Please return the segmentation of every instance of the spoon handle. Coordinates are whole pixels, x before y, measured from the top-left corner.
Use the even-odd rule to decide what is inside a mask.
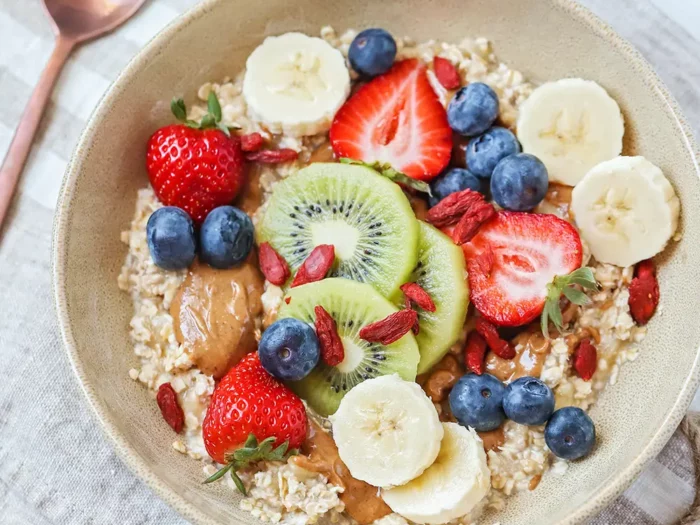
[[[11,202],[20,175],[30,152],[33,140],[45,108],[60,72],[75,44],[74,40],[58,35],[53,52],[34,90],[23,114],[4,161],[0,169],[0,228],[3,223]]]

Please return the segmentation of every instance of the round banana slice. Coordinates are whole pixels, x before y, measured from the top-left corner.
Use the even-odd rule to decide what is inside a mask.
[[[487,495],[490,489],[490,473],[482,442],[474,430],[463,427],[455,423],[443,423],[444,435],[439,454],[434,464],[425,471],[421,476],[402,486],[382,490],[382,498],[393,511],[416,523],[425,524],[438,524],[447,523],[468,513]]]
[[[343,398],[337,411],[331,418],[333,433],[340,457],[354,477],[376,487],[386,487],[404,484],[417,477],[434,462],[438,454],[443,436],[443,429],[434,405],[417,383],[402,380],[397,374],[367,380],[352,388]]]
[[[624,132],[624,120],[617,102],[596,82],[573,78],[543,84],[534,90],[528,99],[522,104],[517,124],[517,136],[524,152],[537,156],[546,166],[550,180],[574,187],[591,168],[601,162],[619,156],[622,150],[622,139]]]
[[[651,257],[662,251],[677,228],[680,209],[680,203],[672,186],[659,168],[641,156],[629,157],[622,156],[599,164],[589,171],[572,192],[571,210],[582,237],[589,245],[593,257],[600,262],[626,267]]]
[[[288,33],[275,37],[269,37],[251,53],[246,63],[246,71],[243,84],[243,94],[252,118],[261,122],[273,133],[282,133],[297,137],[316,134],[329,129],[335,114],[345,101],[350,91],[350,76],[342,54],[322,39],[308,36],[301,33]]]

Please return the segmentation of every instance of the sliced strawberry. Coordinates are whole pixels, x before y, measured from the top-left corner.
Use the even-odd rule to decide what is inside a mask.
[[[547,285],[553,281],[555,276],[567,275],[581,266],[583,251],[579,234],[571,224],[552,215],[511,212],[502,211],[481,227],[476,236],[463,247],[467,263],[471,302],[486,319],[499,326],[518,326],[531,322],[542,312],[547,296]],[[490,264],[484,264],[485,253]]]
[[[336,158],[346,157],[370,163],[377,162],[388,163],[395,169],[415,179],[430,180],[441,172],[447,165],[451,157],[452,135],[445,110],[427,79],[425,66],[415,58],[396,63],[389,72],[374,79],[360,88],[340,109],[336,115],[330,131],[330,138]]]

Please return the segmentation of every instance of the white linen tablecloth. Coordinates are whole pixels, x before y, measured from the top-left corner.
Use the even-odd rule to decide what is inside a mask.
[[[132,20],[111,35],[78,48],[62,74],[45,117],[0,242],[0,488],[0,525],[106,524],[185,524],[184,520],[158,498],[118,460],[82,396],[62,347],[52,305],[50,282],[50,244],[53,214],[61,179],[75,143],[91,111],[118,72],[153,35],[197,0],[151,0]],[[689,9],[698,0],[653,0],[680,22],[676,24],[648,0],[586,0],[582,2],[609,21],[651,61],[682,105],[697,133],[700,122],[700,44],[685,28],[699,27],[700,8]],[[4,155],[32,89],[50,53],[53,39],[49,23],[40,8],[40,0],[0,0],[0,159]],[[598,524],[668,525],[679,522],[689,511],[696,494],[693,448],[684,434],[678,430],[662,453],[616,503],[591,522]],[[693,443],[700,441],[694,427],[686,421]]]

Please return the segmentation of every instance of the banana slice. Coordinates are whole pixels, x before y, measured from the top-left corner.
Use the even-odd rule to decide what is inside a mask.
[[[624,132],[624,120],[618,105],[598,83],[586,80],[573,78],[546,83],[535,89],[527,100],[522,104],[517,124],[517,135],[524,152],[532,154],[541,159],[547,168],[550,181],[575,186],[591,168],[601,162],[619,156],[622,150],[622,139]]]
[[[677,228],[680,209],[680,203],[672,186],[659,168],[641,156],[629,157],[622,156],[599,164],[589,171],[572,192],[571,208],[578,228],[584,240],[589,244],[591,252],[597,261],[626,267],[651,257],[662,251]]]
[[[417,383],[402,380],[397,374],[378,377],[362,382],[347,393],[341,402],[338,410],[331,418],[334,438],[341,458],[348,468],[353,477],[378,487],[386,487],[404,484],[417,477],[434,462],[438,454],[443,436],[443,430],[435,407]]]
[[[350,77],[342,53],[323,40],[298,33],[287,33],[280,36],[266,38],[251,54],[247,60],[243,88],[243,94],[252,118],[261,122],[273,133],[282,133],[296,137],[316,134],[328,130],[336,112],[345,101],[350,91]]]
[[[416,523],[441,524],[463,516],[472,510],[490,491],[490,474],[482,442],[474,430],[463,427],[455,423],[443,423],[444,436],[438,457],[433,465],[426,470],[421,476],[402,486],[382,490],[382,498],[393,511]]]

